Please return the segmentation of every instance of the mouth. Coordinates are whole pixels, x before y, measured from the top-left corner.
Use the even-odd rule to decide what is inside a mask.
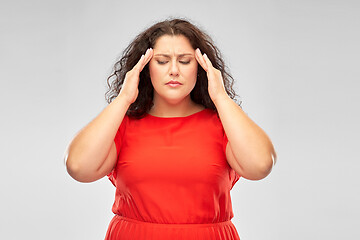
[[[182,85],[180,82],[176,81],[172,81],[174,80],[170,81],[167,83],[165,84],[171,87],[176,87]]]

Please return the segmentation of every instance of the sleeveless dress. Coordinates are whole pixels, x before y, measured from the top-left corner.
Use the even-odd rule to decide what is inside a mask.
[[[230,166],[227,162],[225,152],[226,145],[228,141],[219,117],[213,110],[207,108],[201,111],[185,117],[158,117],[147,114],[141,120],[125,116],[114,139],[118,154],[118,160],[116,166],[108,176],[116,188],[115,199],[112,210],[115,215],[110,222],[105,239],[110,240],[181,240],[216,240],[239,240],[240,238],[235,227],[231,221],[233,215],[230,191],[240,177]]]

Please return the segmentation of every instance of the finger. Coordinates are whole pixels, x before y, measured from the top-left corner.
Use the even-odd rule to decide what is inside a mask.
[[[213,66],[210,60],[206,54],[205,52],[204,55],[203,54],[206,63],[208,67],[212,68]]]
[[[139,60],[133,68],[135,70],[136,70],[140,71],[144,58],[144,53]]]
[[[133,68],[134,69],[139,70],[137,71],[141,72],[143,68],[146,64],[146,62],[144,65],[144,63],[146,59],[147,58],[148,58],[150,50],[151,49],[146,49],[148,50],[144,53],[146,54],[143,54],[137,63]]]
[[[221,78],[222,76],[221,72],[216,68],[214,67],[213,66],[210,60],[206,54],[204,54],[204,58],[206,62],[207,66],[209,66],[209,71],[207,73],[217,77],[220,75]]]
[[[140,70],[141,72],[146,65],[151,59],[153,55],[153,49],[151,48],[149,48],[146,52],[144,56],[144,60]]]
[[[208,69],[208,66],[207,66],[202,54],[201,55],[201,51],[197,48],[195,52],[195,57],[198,62],[205,71],[209,70]]]

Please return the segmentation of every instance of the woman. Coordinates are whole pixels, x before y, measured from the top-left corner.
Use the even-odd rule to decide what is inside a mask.
[[[68,147],[66,164],[69,174],[75,179],[82,182],[90,182],[95,181],[107,175],[116,188],[115,202],[112,209],[115,215],[110,224],[105,239],[240,239],[231,219],[233,216],[230,191],[240,176],[253,180],[262,179],[269,174],[275,162],[276,156],[272,143],[264,131],[251,120],[233,100],[235,96],[232,86],[233,80],[226,70],[218,50],[207,35],[189,22],[181,19],[173,19],[157,23],[137,36],[124,52],[122,57],[115,65],[114,72],[108,79],[109,88],[108,95],[109,105],[92,121],[77,134]]]

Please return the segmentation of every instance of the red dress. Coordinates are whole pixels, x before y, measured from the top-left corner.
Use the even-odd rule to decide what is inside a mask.
[[[135,119],[125,115],[114,140],[118,151],[118,161],[115,168],[108,176],[116,188],[115,200],[112,209],[115,214],[109,225],[105,240],[171,240],[183,239],[210,240],[236,240],[240,239],[236,229],[231,221],[233,215],[230,191],[240,177],[227,163],[225,152],[225,148],[228,141],[218,115],[212,109],[205,109],[189,116],[163,118],[147,114],[143,119]]]

